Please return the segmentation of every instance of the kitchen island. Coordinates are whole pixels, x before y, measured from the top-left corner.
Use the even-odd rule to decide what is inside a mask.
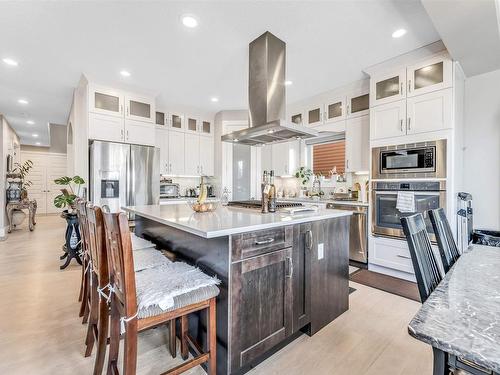
[[[261,214],[258,210],[228,207],[221,207],[211,213],[194,213],[187,204],[122,207],[127,211],[135,214],[135,233],[154,242],[162,248],[171,251],[178,259],[195,265],[208,274],[217,276],[221,281],[220,293],[217,299],[217,374],[233,374],[246,372],[253,366],[303,333],[313,335],[348,309],[348,257],[350,212],[319,208],[316,212],[290,214],[286,213]],[[191,335],[201,341],[205,342],[206,324],[204,315],[190,316],[189,327]]]

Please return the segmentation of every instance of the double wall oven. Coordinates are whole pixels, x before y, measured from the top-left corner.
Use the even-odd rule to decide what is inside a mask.
[[[404,238],[404,235],[400,221],[401,217],[413,215],[415,213],[422,213],[424,217],[431,240],[435,242],[435,236],[426,211],[439,208],[446,208],[446,140],[424,142],[372,148],[372,218],[371,227],[373,235]],[[414,198],[415,212],[402,212],[397,208],[398,194],[409,191]]]

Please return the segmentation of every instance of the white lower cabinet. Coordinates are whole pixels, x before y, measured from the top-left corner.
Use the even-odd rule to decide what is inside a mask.
[[[407,98],[407,134],[413,134],[452,128],[452,113],[453,109],[452,100],[452,89],[446,89]]]
[[[154,146],[155,144],[155,127],[153,124],[146,122],[134,120],[125,120],[125,142],[128,143],[141,145]]]
[[[412,274],[414,274],[414,271],[409,250],[406,241],[379,237],[372,238],[370,252],[370,263],[389,268]]]
[[[185,174],[190,175],[200,175],[200,136],[195,134],[191,134],[185,133],[185,148],[184,152],[185,168]]]
[[[350,119],[347,120],[345,125],[346,163],[346,171],[348,172],[369,171],[369,153],[370,147],[369,142],[370,120],[368,115]]]
[[[124,125],[123,118],[107,115],[95,113],[89,113],[89,139],[96,140],[108,141],[113,142],[124,142]]]
[[[168,137],[169,133],[167,129],[156,129],[155,143],[155,147],[159,149],[160,156],[159,157],[160,174],[164,175],[169,173],[169,169],[168,146]]]
[[[370,108],[370,139],[374,140],[405,135],[406,135],[406,99],[393,102]]]
[[[202,175],[210,176],[214,176],[214,141],[213,137],[205,136],[201,135],[199,144],[200,146],[199,150],[200,158],[200,167]]]
[[[168,138],[168,145],[169,173],[167,174],[174,175],[185,175],[185,142],[184,138],[185,134],[181,132],[173,131],[169,131]]]

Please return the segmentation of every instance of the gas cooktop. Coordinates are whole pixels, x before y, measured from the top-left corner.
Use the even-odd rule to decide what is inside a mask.
[[[245,201],[232,201],[228,203],[228,206],[259,209],[261,208],[261,201],[255,200],[249,200]],[[281,208],[296,207],[302,207],[303,205],[302,203],[296,202],[278,202],[277,201],[276,206],[279,210]]]

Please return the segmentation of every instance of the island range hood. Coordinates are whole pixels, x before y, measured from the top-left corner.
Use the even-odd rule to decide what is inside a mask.
[[[285,79],[286,43],[267,31],[249,44],[249,128],[227,134],[221,137],[222,141],[255,146],[286,141],[294,139],[305,139],[318,136],[317,132],[302,125],[294,124],[286,121]]]

